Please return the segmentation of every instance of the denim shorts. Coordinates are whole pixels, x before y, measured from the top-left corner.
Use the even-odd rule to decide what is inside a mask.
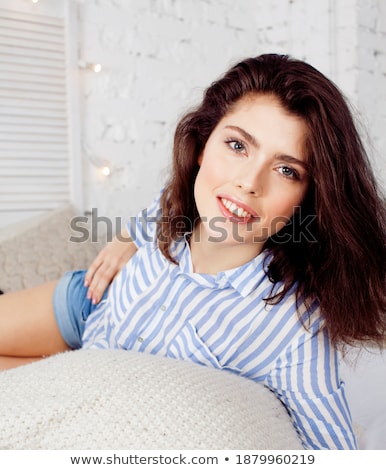
[[[67,272],[59,281],[55,288],[53,296],[53,307],[57,324],[63,338],[69,347],[73,349],[80,349],[82,342],[82,338],[87,318],[100,304],[93,304],[91,300],[87,298],[87,294],[88,288],[84,286],[84,281],[86,270],[75,271]],[[104,293],[101,301],[106,299],[108,288]]]

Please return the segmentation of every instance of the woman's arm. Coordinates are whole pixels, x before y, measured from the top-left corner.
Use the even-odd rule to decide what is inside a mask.
[[[95,303],[99,303],[105,290],[111,283],[114,278],[142,245],[150,241],[154,241],[156,234],[156,221],[159,216],[160,210],[160,198],[162,191],[156,197],[148,208],[141,211],[134,217],[130,218],[125,228],[109,244],[104,247],[90,266],[85,277],[85,285],[89,287],[88,296]]]
[[[111,283],[114,278],[137,251],[137,247],[125,227],[121,234],[114,237],[112,241],[105,246],[91,264],[85,276],[85,284],[88,288],[88,298],[92,299],[93,304],[99,303],[105,290]]]
[[[306,332],[281,354],[267,378],[266,383],[284,404],[301,439],[304,449],[355,449],[357,445],[351,422],[351,417],[343,386],[339,378],[337,355],[335,350],[330,343],[326,331],[322,330],[312,335]]]
[[[104,247],[89,267],[85,277],[85,284],[88,288],[88,298],[92,299],[93,303],[99,303],[106,289],[115,277],[141,246],[149,241],[153,241],[156,236],[156,221],[159,215],[160,209],[159,205],[160,195],[159,193],[149,207],[141,211],[134,217],[130,218],[125,228],[108,244]]]

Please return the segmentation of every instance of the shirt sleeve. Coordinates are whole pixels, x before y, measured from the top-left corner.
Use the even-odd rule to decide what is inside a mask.
[[[267,377],[267,384],[283,403],[288,411],[305,449],[357,449],[356,439],[352,427],[351,417],[344,391],[344,383],[339,380],[338,371],[338,359],[336,350],[332,347],[325,329],[312,334],[306,331],[298,337],[296,343],[290,346],[278,357],[275,366]]]
[[[153,244],[156,240],[157,221],[161,215],[160,201],[162,190],[153,201],[149,207],[142,210],[134,217],[131,217],[126,225],[127,231],[137,247],[140,248],[146,243],[153,242]]]

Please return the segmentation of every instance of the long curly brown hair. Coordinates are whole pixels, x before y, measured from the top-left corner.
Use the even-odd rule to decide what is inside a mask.
[[[198,160],[210,135],[219,122],[241,98],[248,94],[270,94],[276,96],[287,111],[302,118],[308,127],[307,146],[310,168],[310,185],[300,211],[296,211],[291,221],[278,233],[267,240],[265,246],[266,252],[272,254],[267,270],[273,284],[282,283],[285,289],[265,300],[271,303],[278,303],[294,285],[298,301],[318,299],[332,342],[343,344],[372,340],[380,343],[385,339],[386,311],[385,267],[386,251],[385,235],[386,217],[384,199],[378,187],[348,104],[340,91],[331,81],[309,64],[285,55],[265,54],[254,58],[249,58],[234,66],[206,90],[201,104],[182,118],[176,128],[174,143],[172,174],[161,197],[162,223],[158,224],[157,232],[160,249],[169,260],[175,262],[170,252],[171,242],[181,236],[181,232],[189,232],[199,218],[193,194],[194,182],[199,169]]]

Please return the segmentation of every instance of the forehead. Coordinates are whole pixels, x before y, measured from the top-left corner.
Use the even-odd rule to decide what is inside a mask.
[[[219,129],[234,124],[241,127],[259,140],[261,138],[270,138],[278,143],[282,140],[291,146],[295,146],[305,158],[308,136],[308,126],[306,120],[300,116],[287,110],[276,96],[272,94],[249,94],[238,100],[228,111],[219,123],[217,127]]]
[[[306,123],[304,119],[296,114],[290,111],[285,107],[277,96],[273,94],[253,93],[249,93],[233,103],[224,117],[231,115],[248,111],[254,109],[262,108],[275,110],[278,113],[284,118],[290,118],[290,119],[298,122],[306,128]]]

